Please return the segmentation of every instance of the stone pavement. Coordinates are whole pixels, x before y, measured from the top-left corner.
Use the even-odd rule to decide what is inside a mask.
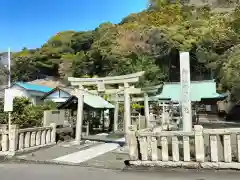
[[[71,142],[63,142],[51,147],[43,148],[39,149],[39,150],[23,154],[16,156],[16,158],[23,159],[29,161],[49,161],[65,155],[70,154],[90,148],[98,145],[102,143],[100,143],[96,142],[83,144],[81,145],[75,145]]]
[[[119,153],[113,152],[120,147],[119,143],[123,143],[125,138],[120,138],[122,139],[115,140],[115,143],[90,142],[89,140],[86,144],[79,145],[75,145],[71,142],[66,142],[58,144],[49,148],[42,149],[32,152],[21,155],[16,156],[13,160],[19,160],[27,162],[48,163],[60,164],[71,165],[76,165],[89,166],[106,168],[121,169],[125,168],[124,161],[125,160],[129,159],[127,154],[120,155],[121,157],[118,156]]]
[[[94,158],[98,156],[102,155],[108,152],[112,151],[116,149],[121,146],[117,143],[103,143],[105,144],[101,144],[94,146],[90,147],[87,149],[81,150],[77,152],[73,153],[53,159],[54,162],[62,162],[78,164]],[[126,140],[123,138],[116,140],[116,142],[123,142]]]

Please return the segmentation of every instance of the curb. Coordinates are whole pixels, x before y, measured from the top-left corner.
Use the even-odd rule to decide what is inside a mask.
[[[6,160],[1,162],[4,163],[2,162],[7,162],[11,163],[11,162],[15,163],[32,164],[43,164],[56,165],[73,166],[85,167],[94,168],[104,169],[111,170],[117,170],[124,171],[129,168],[128,167],[125,163],[124,161],[125,167],[123,168],[113,167],[109,167],[94,165],[89,165],[82,163],[77,164],[75,163],[63,162],[51,160],[27,160],[22,158],[18,158],[14,157],[16,158],[6,158]]]
[[[126,161],[126,165],[127,164],[130,166],[137,168],[143,168],[141,167],[150,168],[176,168],[189,169],[193,169],[200,170],[198,169],[213,170],[233,170],[240,171],[240,167],[239,163],[229,163],[219,162],[215,163],[211,162],[186,162],[182,161],[176,162],[172,162],[154,161],[133,161],[129,160],[131,161]]]
[[[201,167],[195,168],[197,167],[183,166],[178,166],[174,167],[166,166],[155,166],[137,165],[133,165],[131,161],[128,160],[124,161],[124,165],[126,165],[122,168],[113,167],[109,167],[94,165],[88,165],[83,163],[75,164],[77,163],[58,162],[51,160],[28,160],[20,158],[5,158],[5,160],[4,161],[0,161],[0,163],[10,163],[29,164],[39,164],[67,166],[75,166],[88,168],[103,169],[108,170],[112,170],[126,172],[132,171],[135,172],[150,172],[148,171],[154,172],[158,172],[164,170],[174,171],[177,170],[195,170],[200,171],[204,170],[221,171],[235,171],[239,172],[239,169],[233,168],[217,168]]]

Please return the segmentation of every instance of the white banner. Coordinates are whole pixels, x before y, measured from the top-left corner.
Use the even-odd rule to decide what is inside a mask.
[[[4,104],[4,110],[5,112],[9,112],[13,111],[13,102],[14,96],[11,89],[5,89]]]

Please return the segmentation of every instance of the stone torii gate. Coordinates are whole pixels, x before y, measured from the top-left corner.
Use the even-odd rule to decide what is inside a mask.
[[[161,85],[157,85],[155,86],[145,87],[141,90],[140,94],[143,94],[143,97],[134,97],[132,98],[132,102],[144,102],[144,111],[146,122],[147,128],[148,126],[150,121],[150,117],[149,102],[150,101],[152,100],[151,96],[157,95],[155,94],[158,93],[160,88],[163,86]],[[110,101],[115,101],[117,105],[117,107],[119,102],[124,102],[124,97],[112,96],[114,97],[110,97]],[[115,113],[116,113],[114,117],[115,121],[115,124],[117,124],[118,118],[118,110],[116,110]],[[117,127],[114,127],[114,131],[118,130],[117,129]],[[140,93],[136,93],[134,94],[138,94]]]
[[[129,85],[130,83],[132,84],[138,82],[140,77],[144,75],[144,71],[140,72],[139,72],[131,74],[119,76],[106,77],[96,78],[79,78],[69,77],[68,80],[70,82],[72,86],[76,86],[79,88],[75,89],[75,95],[77,96],[78,100],[77,120],[76,127],[76,135],[75,140],[77,144],[80,144],[81,140],[82,129],[83,119],[83,113],[84,95],[84,91],[86,92],[87,91],[91,93],[98,94],[98,92],[101,92],[107,94],[124,94],[124,124],[125,134],[127,133],[128,129],[128,128],[131,124],[131,103],[130,94],[139,94],[141,93],[141,89]],[[123,87],[119,86],[119,88],[117,89],[106,89],[106,85],[117,85],[115,84],[121,85],[125,85]],[[93,85],[97,85],[97,90],[89,90],[89,91],[83,86],[91,86]],[[118,112],[117,106],[115,109],[115,115],[117,110]]]

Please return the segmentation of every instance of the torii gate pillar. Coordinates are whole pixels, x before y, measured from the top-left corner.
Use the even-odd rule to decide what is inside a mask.
[[[84,88],[80,87],[80,89],[75,89],[73,93],[71,94],[74,95],[78,98],[77,116],[76,124],[75,141],[76,144],[80,144],[81,142],[82,127],[83,123],[83,114],[84,98],[84,93],[82,89]]]
[[[129,127],[131,124],[131,101],[129,91],[129,85],[130,84],[126,83],[124,85],[124,130],[125,136],[127,135],[129,131]],[[127,141],[127,138],[125,138],[125,141]],[[127,142],[126,143],[127,145]]]

